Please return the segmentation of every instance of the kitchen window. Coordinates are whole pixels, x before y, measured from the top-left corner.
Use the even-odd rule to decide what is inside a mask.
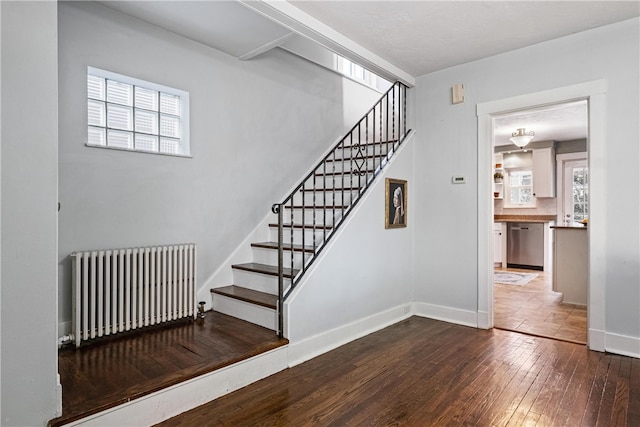
[[[506,177],[504,206],[512,208],[531,207],[535,207],[535,197],[533,197],[533,188],[532,169],[508,169]]]
[[[188,92],[95,68],[88,66],[87,79],[87,109],[88,127],[87,146],[180,156],[190,156],[189,127],[189,96]]]

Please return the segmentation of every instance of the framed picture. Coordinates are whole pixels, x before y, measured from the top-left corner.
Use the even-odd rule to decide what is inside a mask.
[[[385,228],[399,228],[407,226],[407,180],[399,180],[390,178],[386,178],[385,193]]]

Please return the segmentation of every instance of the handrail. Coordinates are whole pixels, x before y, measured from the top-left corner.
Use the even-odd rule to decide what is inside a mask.
[[[298,186],[280,203],[272,204],[272,212],[278,215],[278,336],[283,336],[283,303],[295,287],[368,188],[373,180],[386,165],[408,134],[406,122],[406,92],[407,86],[397,81],[302,180]],[[291,283],[285,288],[284,283],[285,260],[291,271]],[[284,228],[290,229],[287,246],[290,256],[286,261],[285,256]],[[301,229],[301,244],[294,245],[294,230]],[[289,209],[288,223],[284,223],[284,209]],[[312,231],[311,242],[307,242],[306,231]],[[295,252],[301,252],[301,261],[296,262]],[[307,218],[307,210],[312,210],[311,218]],[[297,263],[301,266],[298,270],[293,270]],[[296,219],[295,211],[301,212]],[[327,219],[331,219],[331,224],[327,224]],[[330,178],[330,186],[326,184]]]

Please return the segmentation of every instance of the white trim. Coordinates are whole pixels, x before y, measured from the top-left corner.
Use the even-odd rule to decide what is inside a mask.
[[[607,352],[609,352],[636,358],[640,358],[640,338],[611,333],[605,333],[605,348]]]
[[[466,310],[443,306],[419,302],[415,302],[414,305],[414,313],[415,315],[428,318],[471,327],[478,327],[478,313],[474,311]]]
[[[589,99],[589,137],[588,142],[590,181],[590,208],[589,245],[588,319],[589,331],[589,346],[592,350],[605,351],[604,340],[592,339],[594,335],[591,331],[605,331],[605,294],[604,290],[606,265],[605,242],[606,202],[605,163],[605,97],[607,86],[606,79],[589,82],[477,104],[478,128],[478,209],[477,215],[478,231],[478,312],[487,312],[487,324],[492,326],[493,310],[493,288],[492,284],[493,241],[490,237],[493,229],[493,210],[491,184],[492,180],[493,116],[514,111],[584,99]]]
[[[67,426],[146,426],[158,423],[257,381],[287,368],[287,346],[283,346],[235,364],[145,396],[66,425]]]
[[[289,367],[294,366],[316,357],[357,339],[365,336],[399,322],[411,316],[412,314],[411,303],[407,303],[341,326],[294,343],[289,343]]]

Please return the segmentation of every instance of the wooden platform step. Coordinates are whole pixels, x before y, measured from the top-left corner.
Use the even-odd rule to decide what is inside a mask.
[[[232,269],[236,269],[268,275],[275,276],[279,275],[278,274],[278,267],[276,266],[269,265],[257,263],[245,263],[243,264],[238,264],[232,265]],[[291,279],[298,274],[299,270],[297,269],[284,268],[283,273],[285,278]]]
[[[268,249],[273,249],[278,250],[278,242],[258,242],[250,244],[252,247]],[[293,251],[298,252],[302,252],[302,251],[310,253],[314,252],[313,246],[307,245],[303,246],[299,244],[293,244]],[[282,248],[286,251],[291,251],[292,245],[288,243],[284,243]]]
[[[278,296],[234,285],[228,286],[210,289],[212,293],[217,294],[258,305],[275,310],[277,306],[277,302]]]

